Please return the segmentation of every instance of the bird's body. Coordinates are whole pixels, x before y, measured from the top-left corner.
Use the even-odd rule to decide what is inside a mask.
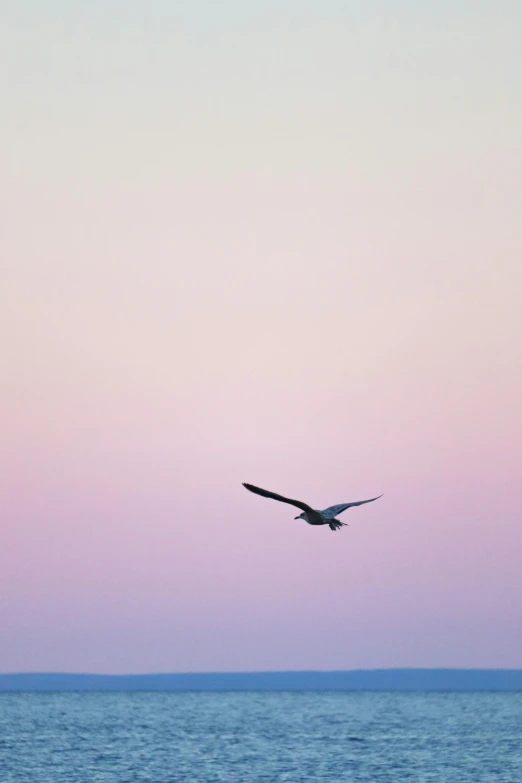
[[[302,519],[311,525],[329,525],[330,529],[335,531],[346,525],[335,517],[350,507],[366,504],[382,497],[382,495],[366,500],[335,505],[323,510],[312,509],[309,505],[298,500],[290,499],[272,492],[257,487],[247,483],[243,483],[244,487],[253,493],[289,504],[301,509],[303,512],[294,519]]]

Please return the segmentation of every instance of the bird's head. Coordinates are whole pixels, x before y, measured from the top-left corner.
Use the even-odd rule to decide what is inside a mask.
[[[302,512],[301,514],[295,517],[295,519],[305,519],[305,512]]]

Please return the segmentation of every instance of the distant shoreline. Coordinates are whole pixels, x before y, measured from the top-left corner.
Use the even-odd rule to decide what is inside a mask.
[[[374,669],[370,670],[324,671],[285,671],[263,672],[142,674],[126,675],[58,673],[14,673],[0,674],[0,692],[53,692],[80,691],[84,692],[149,691],[522,691],[522,669]]]

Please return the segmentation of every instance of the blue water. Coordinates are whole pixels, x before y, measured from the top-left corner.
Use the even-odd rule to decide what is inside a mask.
[[[5,783],[183,783],[335,782],[401,783],[408,780],[418,783],[522,783],[522,693],[371,693],[367,692],[321,693],[177,693],[0,693],[0,782]]]

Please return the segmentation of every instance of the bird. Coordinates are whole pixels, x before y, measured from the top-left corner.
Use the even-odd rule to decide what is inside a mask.
[[[359,506],[374,501],[382,497],[382,494],[371,499],[334,505],[323,510],[312,509],[309,505],[301,501],[287,498],[283,496],[267,490],[260,488],[248,483],[243,482],[243,486],[249,491],[267,498],[271,498],[294,506],[298,508],[302,509],[302,513],[295,517],[295,519],[302,519],[311,525],[328,525],[332,531],[338,530],[343,526],[348,526],[335,517],[350,507]]]

